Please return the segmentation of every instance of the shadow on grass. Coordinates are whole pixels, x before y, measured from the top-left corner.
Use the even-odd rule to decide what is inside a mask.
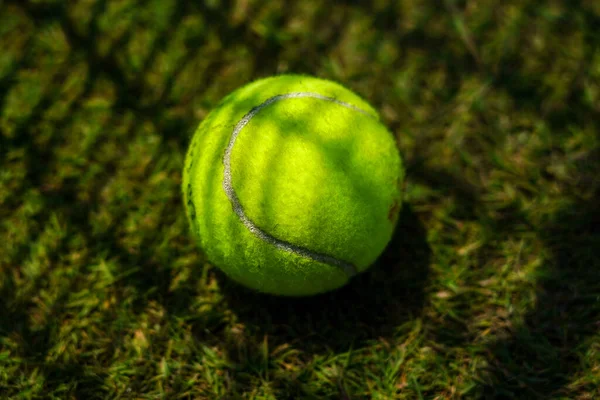
[[[482,373],[485,383],[482,387],[482,397],[487,398],[559,399],[579,393],[595,393],[600,397],[599,387],[590,387],[596,379],[587,376],[581,386],[576,381],[586,369],[582,362],[584,355],[590,348],[589,340],[600,331],[600,260],[597,255],[600,245],[600,149],[587,149],[584,155],[570,160],[573,176],[570,182],[562,182],[564,196],[559,209],[549,214],[536,230],[548,251],[549,258],[542,267],[537,285],[536,306],[526,314],[522,323],[512,328],[506,338],[498,339],[487,348],[489,370]],[[504,86],[521,107],[539,111],[553,133],[558,135],[573,128],[588,127],[598,132],[598,110],[585,101],[580,82],[576,82],[563,106],[551,111],[544,109],[545,96],[533,78],[525,75],[516,80],[513,75],[499,75],[496,84]],[[591,65],[598,38],[589,35],[586,39],[587,50],[586,65]],[[586,24],[591,31],[600,21],[591,14],[586,14]],[[572,12],[581,8],[581,1],[570,3],[568,9]],[[574,20],[576,13],[564,16],[565,20]]]
[[[572,184],[571,192],[579,194],[565,196],[562,207],[548,216],[540,226],[533,228],[544,243],[549,256],[539,269],[536,293],[536,306],[525,314],[524,321],[498,335],[491,343],[484,345],[483,350],[489,366],[478,372],[478,379],[483,383],[475,389],[481,399],[559,399],[571,393],[596,393],[599,388],[591,386],[595,378],[587,377],[585,386],[578,386],[576,381],[584,369],[582,362],[590,348],[590,339],[599,332],[600,324],[600,259],[597,254],[600,246],[600,152],[597,148],[575,162],[578,175]],[[433,340],[449,348],[468,348],[473,340],[469,332],[469,322],[448,319],[432,330]],[[414,171],[413,178],[434,184],[443,178],[446,186],[453,187],[456,196],[474,207],[480,206],[477,194],[468,188],[462,180],[444,172],[420,170]],[[520,223],[525,223],[517,210],[507,211],[506,218],[496,222],[494,228],[496,237],[515,235]],[[462,208],[458,211],[466,218],[476,217]],[[453,309],[469,309],[468,304],[457,304]]]
[[[391,241],[376,263],[366,272],[355,277],[350,283],[338,290],[316,296],[301,298],[289,298],[258,293],[240,286],[221,273],[217,273],[226,301],[238,318],[250,332],[261,338],[266,335],[277,344],[292,343],[294,347],[311,354],[331,351],[340,353],[359,346],[369,339],[392,337],[396,329],[419,314],[424,300],[423,288],[428,277],[430,254],[423,227],[409,205],[405,204],[401,213],[398,226]],[[236,359],[237,349],[229,348],[232,358]]]
[[[578,387],[574,381],[582,369],[581,359],[589,347],[588,340],[598,332],[600,317],[600,262],[597,253],[600,248],[600,186],[596,177],[600,170],[600,155],[595,151],[586,162],[595,182],[590,198],[571,201],[548,219],[539,233],[552,255],[545,267],[537,288],[537,306],[526,315],[523,323],[513,329],[508,338],[495,341],[489,348],[490,369],[486,376],[486,383],[483,388],[484,398],[535,398],[544,399],[563,398],[566,385],[570,386],[569,393],[578,392],[593,393],[599,389],[589,386],[595,379],[586,379],[588,387]]]

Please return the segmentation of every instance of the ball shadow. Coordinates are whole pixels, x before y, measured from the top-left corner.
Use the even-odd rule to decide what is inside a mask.
[[[404,204],[398,225],[390,242],[375,264],[366,272],[355,277],[346,286],[331,292],[310,297],[298,298],[279,297],[255,292],[236,283],[219,271],[216,275],[227,303],[248,332],[259,337],[269,336],[270,345],[289,343],[308,354],[330,351],[339,352],[358,347],[365,341],[371,339],[391,337],[398,327],[420,313],[424,299],[423,288],[428,277],[430,253],[423,226],[408,204]]]

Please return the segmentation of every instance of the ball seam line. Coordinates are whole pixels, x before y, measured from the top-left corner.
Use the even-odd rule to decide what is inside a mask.
[[[232,185],[231,168],[231,153],[236,140],[239,134],[257,113],[274,102],[294,98],[313,98],[328,101],[364,114],[369,117],[375,118],[373,115],[364,110],[349,103],[344,102],[332,97],[325,96],[317,93],[307,92],[293,92],[285,94],[277,95],[266,100],[259,105],[252,108],[234,127],[233,132],[223,158],[224,168],[224,172],[223,187],[232,205],[234,211],[244,226],[254,235],[279,249],[290,252],[309,259],[338,267],[350,278],[358,273],[355,266],[350,263],[332,256],[312,251],[308,249],[277,238],[261,229],[247,216]]]

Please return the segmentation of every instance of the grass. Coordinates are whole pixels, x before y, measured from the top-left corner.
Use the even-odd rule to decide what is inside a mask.
[[[180,398],[185,399],[598,399],[600,395],[600,176],[600,10],[597,1],[534,0],[322,2],[306,1],[284,6],[282,1],[80,0],[0,0],[0,397],[12,399]],[[405,205],[395,236],[376,266],[341,290],[311,299],[281,300],[253,293],[230,282],[206,260],[190,238],[180,195],[183,158],[193,129],[223,96],[252,79],[284,72],[308,73],[342,82],[372,102],[395,135],[408,170]]]

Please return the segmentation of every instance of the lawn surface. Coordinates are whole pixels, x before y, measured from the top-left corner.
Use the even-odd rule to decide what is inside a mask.
[[[21,399],[580,399],[600,399],[600,121],[600,2],[595,0],[363,1],[274,1],[78,0],[0,0],[0,398]],[[193,130],[223,96],[250,80],[285,72],[305,73],[339,81],[371,101],[395,136],[408,170],[404,204],[395,237],[374,267],[340,291],[309,299],[283,300],[255,294],[230,282],[206,260],[189,235],[180,190],[184,156]]]

